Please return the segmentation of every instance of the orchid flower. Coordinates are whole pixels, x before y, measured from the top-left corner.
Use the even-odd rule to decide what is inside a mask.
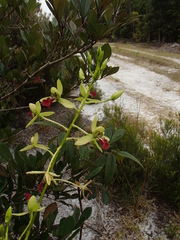
[[[75,143],[75,145],[80,146],[80,145],[84,145],[90,142],[93,142],[100,151],[102,152],[102,149],[97,142],[97,140],[102,139],[107,139],[105,140],[109,141],[109,138],[108,137],[104,135],[105,128],[102,126],[97,126],[97,116],[95,116],[93,121],[91,125],[91,132],[93,133],[88,133],[84,136],[78,139]]]
[[[32,113],[31,116],[34,116],[32,120],[26,125],[26,128],[33,124],[38,117],[40,117],[41,118],[50,116],[54,114],[54,112],[41,112],[41,105],[39,101],[37,101],[36,104],[30,103],[29,102],[29,107]]]

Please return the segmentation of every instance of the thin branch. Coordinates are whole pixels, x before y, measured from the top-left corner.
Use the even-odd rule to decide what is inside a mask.
[[[49,66],[53,65],[54,64],[62,61],[70,57],[75,54],[80,53],[82,53],[87,50],[91,48],[96,42],[97,41],[92,41],[94,42],[90,42],[92,43],[86,47],[84,46],[86,45],[82,46],[81,50],[79,49],[77,49],[74,51],[61,58],[55,60],[51,62],[48,62],[42,66],[36,71],[27,78],[22,84],[17,87],[12,91],[8,93],[4,96],[0,98],[0,102],[1,102],[5,99],[13,94],[28,83],[28,80],[34,77],[35,75]]]

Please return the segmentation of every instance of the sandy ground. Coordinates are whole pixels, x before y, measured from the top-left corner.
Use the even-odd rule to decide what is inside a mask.
[[[124,109],[124,110],[145,121],[150,127],[156,129],[158,126],[160,116],[161,117],[167,117],[170,111],[174,113],[180,112],[180,83],[174,82],[170,79],[164,75],[158,74],[143,67],[131,63],[130,58],[118,55],[119,54],[113,54],[108,65],[115,66],[119,66],[119,71],[115,74],[110,77],[103,79],[98,81],[98,87],[101,88],[104,93],[104,98],[108,98],[115,92],[121,90],[125,90],[124,94],[117,100],[115,102],[121,105]],[[97,114],[100,119],[103,115],[102,107],[103,109],[103,104],[99,105],[85,106],[83,113],[88,116],[92,119],[94,114]],[[172,61],[176,61],[180,65],[179,59],[173,59],[172,57]],[[110,101],[109,104],[113,104]],[[168,59],[171,59],[169,56]]]

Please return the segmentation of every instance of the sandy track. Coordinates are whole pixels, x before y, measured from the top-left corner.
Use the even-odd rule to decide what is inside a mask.
[[[105,98],[111,96],[111,94],[122,89],[126,90],[120,99],[116,100],[116,103],[121,104],[126,112],[132,113],[134,116],[138,116],[141,120],[145,120],[146,123],[153,128],[157,128],[160,116],[164,117],[168,116],[169,112],[175,113],[180,112],[180,83],[174,82],[170,79],[164,75],[158,74],[143,67],[131,63],[131,59],[127,57],[121,56],[117,54],[113,54],[108,65],[115,66],[119,66],[119,71],[115,74],[111,76],[104,79],[98,81],[98,86],[103,90]],[[84,114],[90,116],[95,113],[99,115],[103,115],[102,110],[102,106],[96,105],[98,106],[86,106],[84,110]]]

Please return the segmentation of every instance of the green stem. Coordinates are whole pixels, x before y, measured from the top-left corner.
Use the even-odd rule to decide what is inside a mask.
[[[52,172],[54,166],[59,153],[62,147],[65,143],[71,131],[71,130],[75,124],[75,123],[81,112],[83,107],[85,104],[86,100],[88,97],[90,93],[90,91],[94,81],[94,77],[92,81],[90,84],[87,92],[85,97],[81,102],[79,109],[78,109],[76,114],[72,122],[63,139],[60,145],[57,149],[55,153],[53,155],[48,167],[47,172]],[[32,220],[30,224],[30,226],[28,223],[29,228],[26,234],[26,236],[25,240],[27,240],[29,236],[32,226],[37,214],[37,212],[35,212]],[[43,198],[46,191],[48,184],[47,186],[47,182],[44,187],[39,200],[39,204],[41,204]],[[46,119],[44,116],[43,119]],[[59,125],[61,125],[60,123]],[[51,121],[52,123],[52,120]]]
[[[49,122],[61,127],[62,128],[67,132],[68,130],[65,126],[57,122],[42,116],[41,117],[42,119]]]
[[[73,127],[76,128],[86,135],[89,134],[87,132],[78,126],[74,124]]]
[[[8,222],[6,227],[5,240],[8,240],[8,236],[9,226],[9,222]]]
[[[40,147],[37,148],[40,149],[44,150],[49,153],[50,153],[51,156],[53,156],[53,154],[49,149],[45,149]]]
[[[31,213],[30,220],[27,226],[24,230],[19,239],[20,240],[21,240],[24,235],[28,229],[31,225],[31,223],[33,219],[33,213]],[[29,238],[27,238],[27,233],[26,236],[25,240]],[[30,234],[30,230],[29,228],[29,232]],[[28,234],[28,236],[29,236],[29,235]]]

